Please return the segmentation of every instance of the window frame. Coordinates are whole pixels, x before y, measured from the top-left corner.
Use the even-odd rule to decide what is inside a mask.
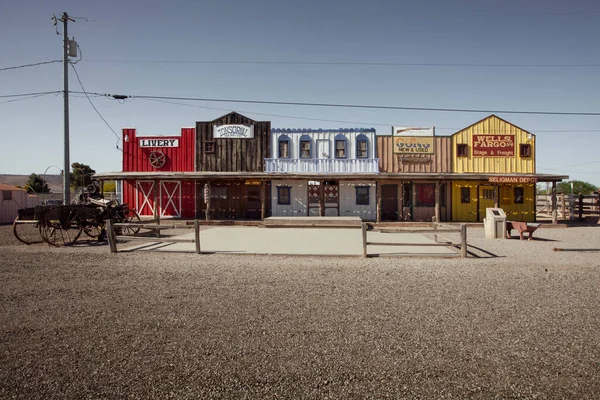
[[[461,204],[470,204],[471,202],[471,188],[469,187],[461,187],[460,190],[460,194]],[[468,195],[466,194],[467,192],[468,194]]]
[[[523,143],[519,144],[519,153],[520,157],[524,158],[528,158],[532,156],[532,148],[531,144],[527,143]]]
[[[347,159],[348,157],[348,141],[346,136],[340,134],[335,136],[334,141],[334,158],[337,159]],[[338,143],[343,143],[343,154],[342,156],[338,156]]]
[[[299,140],[299,158],[304,159],[312,159],[312,139],[311,137],[307,135],[303,135]],[[306,144],[304,143],[308,143],[308,157],[304,156],[303,148],[303,144]]]
[[[277,204],[280,205],[291,205],[291,186],[278,186],[277,189]],[[287,190],[287,202],[282,201],[282,193]]]
[[[513,203],[516,204],[524,204],[524,198],[525,194],[524,187],[516,186],[513,189]]]
[[[370,204],[370,186],[366,185],[362,185],[358,186],[355,186],[355,201],[357,206],[369,206]],[[359,193],[360,190],[363,190],[366,189],[366,195],[364,194]]]
[[[367,136],[363,134],[361,134],[356,137],[356,151],[355,151],[357,160],[358,159],[368,159],[369,157],[369,140]],[[365,143],[364,156],[361,156],[359,152],[361,151],[360,146],[361,143]]]
[[[457,143],[456,146],[456,156],[459,157],[468,157],[468,144],[461,143]]]
[[[216,150],[216,141],[214,140],[210,141],[204,141],[203,146],[203,150],[204,154],[215,154]]]
[[[280,135],[278,139],[278,158],[283,159],[287,159],[291,158],[291,139],[286,135]],[[281,147],[284,143],[287,147],[287,156],[282,156],[282,154]]]

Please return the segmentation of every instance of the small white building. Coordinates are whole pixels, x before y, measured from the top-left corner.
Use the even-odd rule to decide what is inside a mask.
[[[304,129],[271,129],[271,158],[265,159],[265,172],[271,174],[271,182],[272,216],[357,216],[365,220],[376,220],[376,183],[375,178],[379,171],[376,149],[375,128],[367,129],[312,130]]]
[[[5,184],[0,183],[0,190],[2,193],[0,200],[0,224],[5,224],[12,223],[18,215],[18,209],[28,207],[28,193],[23,189]]]

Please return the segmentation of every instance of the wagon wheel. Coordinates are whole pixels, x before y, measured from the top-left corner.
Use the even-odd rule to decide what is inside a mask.
[[[62,245],[67,246],[73,245],[77,241],[83,230],[83,228],[74,223],[62,224],[58,221],[44,221],[39,223],[39,229],[42,239],[49,244],[57,247]]]
[[[166,162],[166,156],[163,152],[159,151],[153,151],[149,154],[149,158],[151,165],[155,168],[160,168],[164,166]]]
[[[102,225],[98,225],[98,226],[94,225],[90,225],[86,226],[83,227],[83,233],[84,233],[89,237],[94,238],[98,238],[102,232],[105,228],[105,224],[103,223]]]
[[[124,221],[122,222],[131,223],[137,223],[141,222],[141,220],[138,214],[133,210],[127,210],[126,213],[126,217]],[[140,232],[140,228],[138,227],[122,227],[121,230],[121,235],[125,235],[126,236],[131,235],[135,235]]]
[[[38,221],[25,220],[23,221],[16,217],[13,223],[13,233],[16,239],[25,244],[28,245],[36,243],[41,243],[42,239],[40,236],[38,226]]]

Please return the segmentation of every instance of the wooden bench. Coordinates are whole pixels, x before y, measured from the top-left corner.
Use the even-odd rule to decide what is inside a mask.
[[[520,240],[524,240],[524,233],[527,232],[529,233],[528,240],[532,240],[533,236],[533,232],[542,224],[540,223],[533,223],[510,221],[506,221],[506,238],[509,239],[511,238],[511,231],[514,229],[518,230],[520,238]]]

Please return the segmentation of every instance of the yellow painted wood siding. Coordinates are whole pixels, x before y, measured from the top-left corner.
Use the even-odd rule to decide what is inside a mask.
[[[477,197],[478,193],[477,187],[480,182],[474,181],[454,181],[452,184],[452,221],[469,222],[477,222],[478,201]],[[461,188],[469,188],[469,203],[463,203],[461,196]]]
[[[535,184],[529,184],[527,185],[504,185],[500,186],[500,208],[502,208],[506,214],[509,221],[531,222],[535,221]],[[514,202],[514,195],[515,188],[523,188],[524,197],[522,205]]]
[[[513,185],[504,185],[496,186],[484,181],[452,181],[452,221],[461,222],[477,222],[480,197],[478,187],[493,187],[500,192],[500,201],[499,206],[503,209],[507,216],[507,220],[513,221],[532,222],[535,220],[535,184]],[[515,203],[515,188],[523,188],[523,204]],[[461,192],[462,188],[469,188],[469,203],[462,203]],[[485,213],[482,209],[479,216],[480,221],[485,218]]]
[[[528,132],[493,115],[471,126],[452,135],[453,168],[453,172],[462,173],[501,173],[506,174],[535,173],[535,135],[531,135],[531,139],[528,138]],[[487,156],[473,156],[473,135],[484,135],[482,134],[497,135],[514,135],[515,147],[514,156],[495,157]],[[531,144],[531,157],[521,157],[519,153],[520,144]],[[458,157],[456,153],[457,144],[468,144],[468,155],[465,157]]]

